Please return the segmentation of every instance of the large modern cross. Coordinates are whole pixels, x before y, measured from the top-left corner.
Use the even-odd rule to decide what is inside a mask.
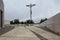
[[[36,5],[34,4],[28,4],[30,5],[25,5],[30,8],[30,20],[32,20],[32,7]]]

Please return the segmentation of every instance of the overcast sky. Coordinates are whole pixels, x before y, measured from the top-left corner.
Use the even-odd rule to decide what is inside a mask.
[[[23,20],[29,19],[29,12],[30,14],[29,9],[30,8],[26,7],[26,5],[31,3],[32,4],[36,4],[36,6],[32,8],[33,12],[33,16],[32,14],[33,18],[33,20],[37,21],[38,20],[41,18],[49,18],[54,15],[58,13],[59,11],[60,13],[60,0],[2,0],[4,1],[5,13],[5,19],[8,20],[18,19]]]

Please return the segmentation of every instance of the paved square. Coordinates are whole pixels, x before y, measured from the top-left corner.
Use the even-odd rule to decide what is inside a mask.
[[[36,35],[35,35],[30,31],[28,30],[30,29],[26,29],[28,28],[17,26],[19,27],[16,27],[10,31],[6,33],[4,33],[4,34],[0,36],[0,40],[39,40],[38,36],[37,38]]]

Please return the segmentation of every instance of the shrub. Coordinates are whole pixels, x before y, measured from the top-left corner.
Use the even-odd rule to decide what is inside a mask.
[[[47,20],[47,18],[43,19],[41,19],[40,22],[41,23]]]
[[[26,23],[29,24],[34,24],[33,20],[27,20]]]
[[[12,21],[10,21],[10,24],[14,24],[14,22]]]

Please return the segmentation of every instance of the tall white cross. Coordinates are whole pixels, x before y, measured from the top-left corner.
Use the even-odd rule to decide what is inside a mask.
[[[32,4],[28,5],[25,5],[30,8],[30,20],[32,20],[32,7],[36,5],[37,4]]]

